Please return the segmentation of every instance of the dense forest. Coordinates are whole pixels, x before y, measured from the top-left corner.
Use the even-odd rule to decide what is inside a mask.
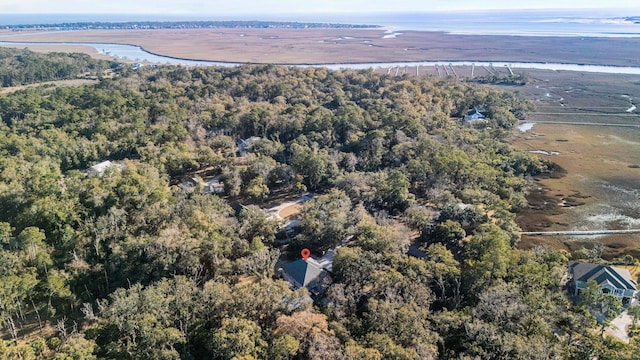
[[[520,235],[513,214],[526,205],[527,176],[547,171],[553,165],[510,147],[504,139],[533,106],[516,94],[452,79],[393,77],[372,72],[263,65],[226,68],[142,67],[90,86],[27,89],[0,96],[0,313],[3,328],[0,357],[10,359],[629,359],[640,350],[638,343],[623,344],[602,336],[594,316],[607,312],[596,292],[589,301],[575,304],[566,294],[568,254],[544,248],[526,251],[515,248]],[[317,256],[335,248],[332,274],[319,294],[293,288],[276,274],[277,261],[297,258],[304,247]],[[279,223],[260,210],[268,204],[309,191],[315,197],[302,205],[295,234],[284,234]],[[181,185],[187,178],[217,175],[225,188],[219,196]],[[488,120],[469,124],[462,118],[472,108],[482,108]],[[118,165],[99,172],[85,170],[107,159]],[[249,150],[238,153],[239,139],[257,139]],[[49,61],[66,63],[78,57],[57,55]],[[408,256],[410,245],[419,250],[420,256]],[[26,53],[16,52],[8,63]]]
[[[96,76],[102,75],[104,70],[109,69],[116,64],[112,62],[91,59],[90,55],[74,53],[76,54],[56,53],[41,54],[26,50],[17,51],[13,49],[0,47],[0,87],[9,87],[56,80],[67,80],[91,75]]]

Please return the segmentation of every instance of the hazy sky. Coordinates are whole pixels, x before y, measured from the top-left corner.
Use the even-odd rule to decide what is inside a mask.
[[[353,12],[422,12],[448,10],[509,9],[579,8],[640,8],[639,0],[524,0],[494,0],[488,1],[470,0],[311,0],[197,0],[0,0],[0,13],[90,13],[137,14],[195,14],[199,15],[250,14],[275,14]]]

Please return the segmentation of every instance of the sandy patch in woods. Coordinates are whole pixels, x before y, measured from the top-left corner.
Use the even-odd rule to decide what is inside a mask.
[[[640,49],[635,38],[592,38],[468,35],[455,35],[438,32],[404,31],[402,35],[394,38],[384,38],[388,34],[382,29],[160,29],[155,30],[91,30],[56,32],[36,32],[5,34],[0,33],[0,40],[9,41],[78,42],[106,42],[138,45],[154,53],[181,58],[237,62],[282,63],[326,63],[446,60],[505,61],[536,61],[639,66],[640,62]]]
[[[279,211],[278,214],[281,218],[285,219],[292,216],[297,215],[302,209],[302,204],[296,204],[289,206]]]

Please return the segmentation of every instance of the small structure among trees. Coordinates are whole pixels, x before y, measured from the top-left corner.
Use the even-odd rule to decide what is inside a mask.
[[[481,113],[480,113],[478,109],[475,109],[470,111],[465,115],[464,119],[469,122],[481,121],[486,119],[486,116]]]
[[[246,139],[243,139],[239,140],[238,144],[237,151],[240,156],[242,156],[253,149],[256,142],[262,139],[261,137],[253,136]]]
[[[305,287],[312,293],[315,294],[322,292],[323,279],[331,275],[334,251],[330,249],[322,258],[318,259],[310,257],[305,260],[299,259],[285,265],[280,269],[282,277],[290,283],[294,289]]]
[[[86,170],[88,174],[96,176],[102,176],[105,172],[107,169],[114,168],[117,170],[121,170],[122,169],[122,165],[107,160],[102,162],[101,162],[90,167]]]

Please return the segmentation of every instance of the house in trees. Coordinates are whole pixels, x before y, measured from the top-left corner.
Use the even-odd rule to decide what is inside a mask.
[[[106,170],[110,168],[115,168],[116,170],[120,170],[122,169],[122,165],[114,163],[108,160],[107,160],[94,165],[88,168],[86,171],[89,175],[99,176],[103,175]]]
[[[572,277],[574,288],[574,296],[578,296],[581,290],[587,287],[587,282],[592,280],[596,282],[603,292],[612,294],[618,297],[623,304],[629,304],[637,292],[637,283],[632,277],[630,273],[627,269],[605,265],[601,265],[571,261],[569,264],[569,270]]]
[[[485,120],[486,116],[481,113],[480,113],[478,109],[475,109],[470,111],[465,115],[464,119],[469,122],[481,121]]]
[[[262,139],[261,137],[253,136],[246,139],[241,139],[238,143],[237,151],[240,156],[242,156],[251,151],[255,145],[256,142]]]
[[[182,181],[178,186],[185,191],[191,192],[192,191],[197,187],[200,182],[197,178],[192,177]]]
[[[192,177],[187,179],[183,181],[179,184],[180,188],[188,192],[192,192],[198,185],[202,186],[204,193],[209,194],[220,194],[224,193],[224,184],[220,180],[221,176],[219,175],[209,179],[204,180],[196,177]]]
[[[290,283],[293,289],[297,289],[305,287],[313,294],[320,294],[324,289],[325,280],[331,275],[334,250],[330,250],[321,258],[315,258],[311,256],[306,260],[301,259],[288,263],[281,267],[278,271],[282,277]]]
[[[204,192],[208,194],[220,194],[224,193],[224,184],[220,181],[221,177],[221,175],[219,175],[204,181]]]

